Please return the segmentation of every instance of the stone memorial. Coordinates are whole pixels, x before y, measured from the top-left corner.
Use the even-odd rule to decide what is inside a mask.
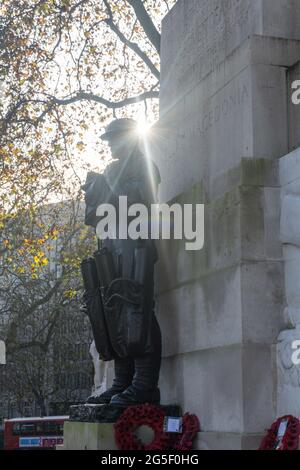
[[[281,205],[280,238],[283,244],[284,276],[285,285],[286,303],[284,314],[286,329],[279,334],[277,351],[278,357],[278,388],[277,405],[279,414],[293,414],[298,417],[300,413],[300,396],[299,392],[300,384],[300,352],[299,354],[300,343],[300,226],[300,148],[280,159]],[[297,348],[293,348],[294,341],[299,342]]]
[[[164,338],[160,388],[163,402],[180,404],[183,409],[196,414],[202,424],[195,447],[199,449],[257,449],[262,436],[276,418],[286,412],[300,416],[299,383],[299,369],[291,363],[290,340],[300,338],[298,313],[299,303],[299,222],[293,225],[293,215],[299,212],[300,185],[296,183],[295,196],[286,199],[281,190],[299,176],[299,151],[284,157],[300,145],[299,117],[300,107],[294,109],[291,103],[290,84],[293,77],[299,75],[300,43],[300,4],[293,0],[178,0],[162,23],[160,119],[153,128],[151,143],[151,156],[159,166],[162,180],[159,193],[160,202],[205,203],[205,244],[201,251],[186,252],[183,240],[160,241],[156,288],[157,314]],[[280,220],[283,226],[291,226],[288,232],[293,238],[287,238],[283,228],[280,232]]]
[[[300,339],[300,107],[292,103],[292,85],[300,76],[300,5],[298,0],[178,0],[162,23],[160,117],[149,138],[148,152],[160,170],[159,202],[205,204],[205,241],[203,250],[187,251],[184,240],[160,240],[158,244],[158,260],[156,264],[155,293],[156,312],[162,332],[162,361],[159,382],[162,403],[176,403],[177,408],[168,411],[176,416],[185,411],[199,416],[201,430],[194,444],[195,449],[257,449],[266,431],[277,418],[288,413],[300,418],[300,353],[295,346]],[[120,411],[109,405],[86,404],[71,409],[71,422],[66,424],[65,448],[113,449],[113,423]],[[104,375],[98,376],[98,389]]]

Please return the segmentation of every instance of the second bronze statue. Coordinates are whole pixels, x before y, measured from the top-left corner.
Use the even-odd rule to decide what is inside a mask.
[[[101,395],[88,397],[87,403],[124,405],[147,403],[160,404],[160,392],[158,386],[162,347],[161,332],[154,310],[154,266],[158,258],[154,240],[106,238],[93,257],[82,261],[82,272],[85,290],[84,299],[87,313],[90,319],[94,338],[99,357],[105,361],[114,360],[115,377],[112,386]],[[127,196],[129,204],[141,203],[149,207],[156,202],[157,189],[160,182],[159,172],[154,162],[146,158],[141,151],[137,132],[137,124],[134,120],[122,118],[112,121],[101,138],[108,141],[114,161],[108,166],[103,174],[89,173],[84,187],[86,207],[85,223],[92,226],[96,229],[99,218],[96,213],[98,205],[105,203],[113,204],[117,209],[119,196]]]

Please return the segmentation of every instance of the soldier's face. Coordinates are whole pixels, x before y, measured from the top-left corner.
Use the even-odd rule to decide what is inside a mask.
[[[108,142],[112,155],[115,158],[121,159],[127,157],[129,153],[133,151],[134,146],[132,140],[133,139],[129,139],[127,134],[123,133],[124,134],[117,134],[112,137]]]
[[[122,150],[124,146],[124,144],[122,144],[122,140],[120,137],[120,135],[115,135],[117,136],[113,136],[108,142],[112,155],[112,156],[116,157],[120,154],[120,150]]]

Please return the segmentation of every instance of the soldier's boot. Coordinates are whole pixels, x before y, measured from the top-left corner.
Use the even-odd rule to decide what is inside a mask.
[[[115,375],[112,386],[100,395],[96,396],[92,396],[88,398],[87,403],[96,404],[109,404],[113,395],[120,393],[127,389],[132,382],[134,373],[134,360],[131,358],[116,358],[114,361],[114,367]]]
[[[110,404],[127,407],[127,406],[131,405],[147,403],[156,404],[160,404],[160,391],[158,387],[159,374],[161,363],[161,332],[156,318],[154,316],[153,333],[153,340],[154,352],[143,355],[134,359],[135,372],[132,383],[126,390],[112,397]]]

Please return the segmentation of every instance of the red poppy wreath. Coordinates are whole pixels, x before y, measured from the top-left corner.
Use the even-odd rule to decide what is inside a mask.
[[[274,422],[264,438],[261,443],[259,450],[298,450],[300,433],[300,422],[297,418],[290,415],[287,415],[280,418]]]
[[[200,430],[199,420],[195,415],[191,415],[187,413],[183,416],[183,432],[178,434],[170,433],[164,431],[164,420],[166,415],[163,409],[157,406],[146,403],[147,404],[130,406],[124,411],[114,425],[115,431],[115,438],[117,445],[120,450],[169,450],[173,449],[180,450],[187,450],[191,449],[193,440],[196,435]],[[154,432],[154,438],[151,443],[147,444],[142,443],[134,432],[142,425],[151,427]]]

